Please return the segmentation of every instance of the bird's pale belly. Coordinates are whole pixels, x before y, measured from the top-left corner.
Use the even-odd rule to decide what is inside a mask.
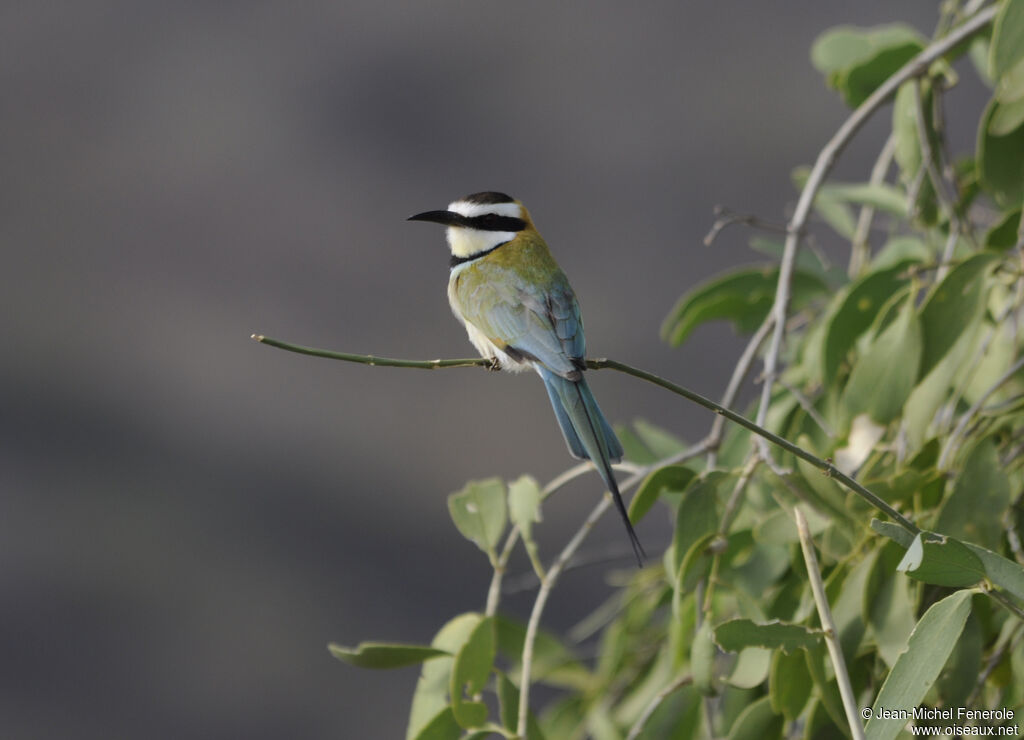
[[[465,319],[455,289],[459,275],[462,271],[463,267],[458,267],[453,271],[448,290],[449,303],[454,314],[460,321],[466,329],[469,339],[482,357],[497,360],[500,365],[501,369],[512,372],[519,372],[530,369],[532,365],[521,358],[515,359],[495,344],[473,324]]]
[[[520,359],[514,359],[492,342],[472,324],[464,320],[456,310],[456,314],[460,319],[465,327],[470,340],[482,357],[496,359],[503,370],[514,372],[520,372],[531,369],[532,365]]]

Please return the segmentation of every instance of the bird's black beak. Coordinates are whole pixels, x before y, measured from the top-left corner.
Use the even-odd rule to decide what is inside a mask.
[[[413,221],[423,221],[436,223],[448,226],[454,226],[465,225],[465,217],[461,214],[452,211],[442,210],[435,210],[424,212],[411,216],[406,220]]]

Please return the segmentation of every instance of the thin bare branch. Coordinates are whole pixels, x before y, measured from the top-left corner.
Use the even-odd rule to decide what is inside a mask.
[[[820,414],[814,407],[810,400],[802,393],[797,389],[786,381],[779,379],[779,384],[795,397],[799,404],[808,415],[828,437],[833,438],[837,435],[829,423]]]
[[[286,342],[268,337],[260,334],[252,334],[251,339],[266,345],[296,353],[325,358],[375,366],[399,367],[430,370],[457,367],[492,367],[493,363],[485,358],[480,358],[417,360],[396,359],[362,354],[346,353],[309,347]]]
[[[960,224],[953,201],[947,192],[945,182],[936,163],[939,153],[932,150],[930,133],[927,126],[925,115],[921,81],[917,80],[913,85],[915,123],[921,148],[922,164],[926,171],[941,209],[946,214],[948,234],[936,276],[936,281],[941,281],[949,269],[949,263],[952,258],[956,243],[960,233]]]
[[[769,222],[750,214],[738,214],[723,206],[716,206],[715,211],[716,219],[708,233],[703,240],[704,246],[710,246],[722,231],[729,226],[741,224],[760,230],[784,234],[786,230],[784,225]]]
[[[856,701],[839,640],[838,634],[827,599],[810,532],[805,518],[800,508],[796,507],[794,512],[802,550],[812,591],[817,608],[826,643],[833,665],[835,675],[853,740],[864,740],[865,736],[864,730],[856,705]]]
[[[721,400],[721,405],[727,407],[732,406],[742,384],[748,376],[758,351],[772,328],[774,317],[770,313],[751,338],[737,363]],[[717,449],[722,437],[725,418],[720,416],[714,420],[709,434],[710,450],[708,457],[708,468],[714,468],[717,462]]]
[[[522,737],[526,736],[527,721],[529,712],[530,680],[532,669],[533,650],[540,622],[547,600],[559,577],[596,523],[612,503],[611,495],[607,493],[591,512],[578,530],[558,555],[542,581],[528,621],[523,650],[520,686],[520,700],[517,727],[517,734]],[[636,474],[619,485],[620,491],[624,491],[637,485],[644,477]]]
[[[861,208],[852,242],[850,258],[847,273],[852,280],[858,277],[870,258],[870,250],[869,237],[875,213],[874,205],[866,204]],[[869,182],[872,186],[883,183],[894,157],[896,139],[895,135],[891,134],[882,149],[871,171]]]
[[[690,390],[662,378],[654,374],[617,361],[606,359],[587,359],[586,364],[589,369],[612,369],[651,383],[690,400],[742,426],[764,440],[778,446],[811,464],[858,495],[874,507],[887,515],[913,534],[917,534],[920,529],[882,499],[859,483],[836,468],[832,463],[823,460],[726,407]],[[386,364],[390,366],[428,369],[466,366],[491,367],[487,360],[448,360],[418,361],[402,360],[328,351],[299,346],[261,336],[257,341],[290,351],[332,359],[368,364]],[[701,455],[712,443],[706,440],[697,446],[680,453],[684,457],[699,449]],[[589,467],[577,466],[573,470],[573,475],[584,473]],[[762,455],[765,462],[775,470],[778,466],[766,455]],[[634,476],[633,480],[643,476]]]
[[[744,493],[758,465],[763,461],[755,449],[749,457],[732,491],[724,509],[717,532],[717,541],[725,543]],[[708,576],[706,590],[699,592],[696,601],[696,606],[698,615],[696,628],[699,629],[703,614],[710,609],[711,597],[716,584],[720,567],[722,552],[716,548]]]

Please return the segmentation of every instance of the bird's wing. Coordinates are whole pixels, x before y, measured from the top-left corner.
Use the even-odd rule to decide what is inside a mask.
[[[543,288],[524,281],[505,279],[488,279],[470,282],[460,293],[460,309],[464,318],[500,347],[507,347],[531,360],[539,363],[557,375],[573,380],[578,379],[585,355],[585,344],[578,302],[564,274],[559,274]]]

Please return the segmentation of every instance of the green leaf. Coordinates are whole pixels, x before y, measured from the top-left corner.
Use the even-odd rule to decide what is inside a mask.
[[[1024,601],[1024,568],[1019,564],[982,547],[971,543],[960,543],[978,558],[983,568],[983,575],[994,584],[1005,589],[1017,599]],[[898,525],[888,522],[883,522],[876,519],[871,521],[871,526],[876,532],[893,540],[905,548],[909,548],[915,541],[915,537]],[[941,539],[940,535],[933,535]]]
[[[904,43],[898,43],[879,52],[867,62],[854,67],[847,72],[842,83],[842,93],[848,106],[855,108],[865,101],[874,91],[918,53],[922,50],[923,46],[919,40],[914,39]]]
[[[986,249],[1005,250],[1013,248],[1017,244],[1021,215],[1021,208],[1003,213],[1002,218],[985,234],[984,245]]]
[[[768,677],[771,659],[771,652],[767,649],[755,647],[748,647],[740,651],[732,671],[725,679],[726,683],[732,686],[745,689],[750,689],[761,685]]]
[[[349,648],[333,643],[328,646],[330,653],[336,658],[357,667],[376,669],[388,669],[417,664],[433,658],[452,655],[447,651],[427,646],[392,643],[362,642],[355,648]]]
[[[880,424],[887,424],[901,414],[904,404],[916,383],[922,348],[922,330],[915,311],[913,296],[910,296],[896,318],[872,342],[863,355],[855,364],[843,394],[843,404],[850,419],[865,413]]]
[[[844,194],[843,187],[851,187],[839,184],[833,188],[822,186],[816,195],[813,204],[815,211],[833,230],[846,239],[852,239],[856,231],[856,219],[853,208],[850,204],[851,199]],[[810,171],[808,167],[802,166],[794,169],[791,176],[796,188],[800,190],[805,187]]]
[[[420,675],[413,698],[407,733],[407,740],[424,737],[437,738],[449,737],[442,734],[420,735],[428,726],[435,725],[442,728],[447,726],[440,717],[446,710],[450,713],[448,705],[448,695],[454,657],[438,657],[424,663]],[[449,653],[453,655],[457,653],[478,625],[482,618],[478,613],[467,613],[455,617],[443,626],[431,643],[432,647]],[[454,723],[454,716],[450,716],[451,722]]]
[[[887,522],[876,519],[871,519],[870,526],[875,532],[892,540],[904,548],[909,548],[913,541],[915,536],[899,525],[891,522]]]
[[[460,727],[456,721],[451,707],[446,706],[428,720],[426,724],[414,735],[407,736],[416,740],[458,740],[461,736],[462,732]]]
[[[1000,464],[994,440],[990,436],[974,446],[965,461],[962,469],[955,481],[952,492],[943,503],[935,529],[941,533],[992,549],[999,547],[1002,535],[1001,514],[1010,504],[1010,482]]]
[[[749,550],[741,544],[741,538],[734,532],[730,537],[730,546],[725,557],[729,563],[728,573],[720,574],[722,581],[742,589],[755,598],[759,598],[777,583],[790,566],[790,548],[753,542],[752,535],[749,540]],[[737,563],[733,559],[741,552],[745,562]]]
[[[459,739],[462,740],[492,740],[494,734],[498,734],[506,738],[511,738],[515,737],[514,733],[509,732],[499,725],[491,722],[486,722],[468,732]]]
[[[907,215],[906,198],[901,190],[891,185],[870,183],[830,183],[825,185],[819,190],[819,194],[825,194],[840,201],[873,207],[881,211],[905,218]]]
[[[763,516],[754,527],[752,533],[755,541],[765,544],[778,545],[789,545],[799,542],[799,535],[790,511],[779,510]],[[810,533],[814,536],[820,535],[830,523],[829,519],[819,514],[813,509],[807,509],[805,513]]]
[[[1024,58],[1022,58],[999,79],[996,91],[996,98],[1002,103],[1010,103],[1024,99]]]
[[[520,696],[519,688],[507,677],[504,672],[500,672],[498,676],[497,689],[499,705],[499,712],[502,724],[509,732],[513,734],[517,725]],[[527,721],[527,731],[526,740],[544,740],[544,735],[532,711],[529,711]]]
[[[897,474],[884,478],[866,480],[864,485],[885,500],[896,505],[913,505],[915,494],[921,494],[925,489],[929,489],[938,485],[943,486],[945,482],[944,476],[936,471],[928,469],[926,473],[913,467],[907,467]]]
[[[649,465],[658,462],[659,458],[647,448],[640,438],[635,432],[632,427],[621,424],[616,424],[614,429],[624,449],[626,459],[638,465]]]
[[[850,107],[856,107],[873,92],[876,88],[923,48],[921,37],[914,29],[902,24],[892,24],[868,29],[849,27],[836,27],[819,36],[812,47],[811,58],[815,67],[826,74],[828,85],[840,92]]]
[[[813,207],[818,216],[838,234],[846,240],[852,240],[856,232],[856,219],[852,208],[847,202],[828,193],[819,191],[814,200]]]
[[[878,554],[878,549],[868,551],[864,558],[853,563],[849,573],[839,584],[838,595],[832,592],[833,576],[826,582],[826,591],[832,606],[833,618],[844,656],[848,664],[852,664],[866,632],[866,619],[864,605],[869,597],[866,591],[872,569]]]
[[[704,475],[689,486],[684,493],[679,505],[673,544],[675,559],[674,568],[677,572],[687,553],[693,544],[710,534],[717,532],[720,519],[717,491],[720,484],[730,476],[720,472],[712,472]]]
[[[984,567],[987,578],[994,584],[1005,589],[1020,601],[1024,603],[1024,568],[1019,564],[982,547],[971,543],[964,543],[967,548],[980,559]]]
[[[968,617],[963,631],[949,660],[938,681],[939,692],[943,699],[943,704],[948,707],[968,706],[967,700],[974,688],[982,671],[983,636],[978,613],[974,612]]]
[[[873,271],[879,271],[900,265],[905,265],[909,262],[924,262],[930,260],[932,256],[931,251],[921,239],[913,236],[900,235],[890,238],[871,262]]]
[[[760,625],[749,619],[740,618],[727,621],[717,626],[714,631],[715,642],[726,652],[737,652],[748,647],[758,647],[772,649],[779,649],[789,652],[798,649],[812,647],[820,643],[822,638],[821,631],[794,624],[786,624],[775,620]]]
[[[498,714],[501,718],[502,724],[507,730],[515,730],[519,717],[519,687],[513,683],[502,669],[498,674]]]
[[[671,432],[643,419],[638,419],[633,422],[633,427],[643,445],[653,454],[654,462],[679,453],[686,447],[685,442]]]
[[[1024,56],[1024,0],[1005,0],[994,22],[990,52],[990,70],[993,78],[997,80],[1011,70]]]
[[[886,269],[870,273],[849,286],[835,311],[827,320],[828,325],[826,333],[823,356],[823,377],[830,380],[836,377],[842,363],[860,335],[872,325],[878,312],[890,297],[905,286],[908,279],[905,274],[906,264],[900,263]]]
[[[815,735],[805,734],[807,738],[825,738],[838,737],[835,727],[847,729],[847,724],[840,694],[835,679],[825,674],[826,650],[824,645],[817,649],[805,651],[808,670],[817,689],[817,704],[812,700],[808,723],[808,728],[817,728],[820,733]],[[833,724],[830,728],[828,720]]]
[[[914,90],[915,80],[900,86],[895,97],[893,115],[894,157],[900,169],[903,181],[908,184],[917,178],[922,162],[922,151],[920,143],[920,130],[917,121],[917,108]]]
[[[989,54],[990,46],[991,28],[986,32],[982,32],[974,36],[970,42],[969,51],[969,57],[973,66],[983,83],[990,87],[994,87],[994,81],[990,73]]]
[[[772,305],[778,278],[778,268],[766,266],[741,269],[715,278],[689,291],[681,297],[662,324],[661,333],[663,339],[673,346],[681,346],[695,328],[711,320],[728,319],[739,333],[751,333],[761,324]],[[795,308],[805,304],[812,296],[823,294],[827,289],[821,279],[811,273],[797,270],[793,277],[793,299]]]
[[[867,737],[873,740],[894,740],[908,721],[902,718],[884,718],[879,715],[882,708],[911,708],[919,706],[938,677],[961,633],[971,608],[971,591],[961,590],[932,605],[919,621],[909,639],[907,651],[902,654],[887,677],[872,707],[872,715],[865,728]]]
[[[595,684],[595,677],[562,642],[548,631],[542,629],[537,632],[534,646],[532,676],[534,681],[557,687],[583,691],[592,690]],[[514,663],[518,663],[521,658],[525,641],[526,625],[499,615],[495,620],[498,649],[505,658]]]
[[[922,373],[923,378],[914,389],[907,400],[903,414],[903,427],[906,434],[908,448],[912,451],[924,444],[937,411],[949,401],[949,390],[956,376],[964,367],[961,357],[971,356],[974,347],[979,338],[977,329],[982,317],[980,310],[975,315],[945,356],[926,373]]]
[[[660,740],[666,738],[696,738],[700,736],[697,729],[700,723],[703,702],[700,695],[691,685],[679,687],[670,693],[659,703],[657,708],[647,719],[638,737],[639,740]],[[642,712],[655,698],[659,690],[667,689],[679,674],[671,673],[664,675],[659,674],[661,681],[647,688],[648,680],[644,680],[645,689],[642,703],[638,701],[641,697],[635,695],[616,709],[615,718],[621,727],[631,727],[637,720]],[[585,736],[563,734],[557,737],[564,738],[572,737],[581,740]]]
[[[487,721],[487,707],[483,703],[473,700],[466,700],[462,692],[471,697],[483,690],[492,669],[495,655],[495,638],[493,617],[483,617],[477,624],[456,655],[451,675],[450,691],[452,702],[452,710],[458,724],[465,728],[478,727]]]
[[[674,668],[673,654],[671,649],[660,649],[652,660],[647,670],[627,687],[625,687],[620,699],[617,703],[614,712],[614,720],[622,726],[631,726],[644,710],[658,694],[664,688],[682,676],[689,676],[688,668],[682,672]]]
[[[1024,123],[1024,98],[1009,102],[999,102],[995,105],[988,123],[987,135],[995,137],[1003,137],[1011,134]]]
[[[897,570],[923,582],[950,587],[964,587],[974,585],[984,577],[985,573],[981,560],[960,542],[952,538],[931,536],[927,540],[920,533],[914,539],[903,558],[897,566]]]
[[[809,700],[813,687],[813,681],[808,668],[804,651],[794,651],[790,653],[779,650],[773,653],[770,675],[770,690],[769,694],[772,708],[776,714],[782,714],[788,722],[794,722],[801,713]]]
[[[865,605],[869,624],[874,634],[879,654],[888,666],[892,667],[906,646],[908,638],[914,627],[916,604],[911,592],[911,582],[906,578],[896,574],[896,568],[905,550],[892,542],[882,548],[869,577],[865,593],[870,596]]]
[[[508,491],[508,497],[509,517],[513,525],[518,526],[525,541],[532,541],[532,524],[541,521],[540,505],[542,492],[535,479],[527,475],[525,475],[509,484]]]
[[[840,522],[853,524],[854,520],[846,504],[846,493],[833,479],[811,464],[801,458],[796,458],[797,468],[807,485],[805,492],[809,503],[821,514],[826,515]],[[816,449],[807,435],[801,434],[797,439],[798,446],[813,453]]]
[[[914,215],[926,224],[934,224],[938,216],[936,194],[930,178],[923,175],[924,157],[918,121],[918,106],[915,91],[917,80],[912,80],[900,86],[893,103],[893,135],[895,139],[894,157],[899,167],[902,182],[908,189],[919,182],[916,201],[912,205]],[[939,142],[934,140],[934,125],[931,112],[931,95],[929,89],[922,89],[921,105],[925,128],[929,133],[929,148],[932,153],[938,151]]]
[[[696,476],[695,472],[689,468],[681,465],[668,465],[657,469],[648,475],[640,485],[629,506],[629,518],[634,524],[639,522],[646,514],[661,495],[667,492],[682,493]]]
[[[584,738],[586,712],[589,707],[589,702],[585,702],[582,696],[578,694],[570,694],[561,699],[554,701],[550,706],[546,707],[540,719],[540,726],[546,737],[556,740],[560,738]]]
[[[784,718],[773,711],[769,697],[765,696],[753,702],[742,711],[733,724],[728,735],[729,740],[763,740],[767,738],[780,736],[783,728]]]
[[[1007,208],[1018,208],[1024,200],[1024,126],[1020,126],[1003,135],[995,135],[991,129],[993,120],[1002,105],[994,98],[986,110],[979,127],[977,149],[978,154],[977,161],[979,180],[982,187],[993,195],[998,204]],[[1013,116],[1009,113],[1003,112],[997,120],[997,128],[1002,129]]]
[[[942,281],[930,293],[921,309],[920,317],[923,334],[923,350],[921,358],[920,374],[923,378],[945,355],[955,343],[965,329],[972,323],[983,308],[984,299],[983,286],[981,278],[987,269],[1001,257],[998,253],[980,252],[970,257],[950,271]]]
[[[716,651],[710,620],[705,620],[698,629],[691,644],[690,662],[693,675],[694,687],[703,694],[708,695],[713,691],[714,664],[716,655]]]
[[[842,285],[849,282],[846,272],[840,265],[832,263],[818,250],[802,249],[797,252],[795,265],[798,270],[817,277],[828,285]],[[754,235],[749,240],[748,244],[753,250],[770,257],[776,262],[780,262],[785,252],[785,241],[778,238],[772,238],[761,235]]]
[[[497,544],[506,524],[506,498],[505,485],[500,478],[491,478],[486,480],[470,481],[463,489],[448,496],[448,504],[451,517],[462,535],[473,542],[483,551],[494,557]]]
[[[840,26],[824,31],[813,43],[810,54],[812,64],[818,71],[827,74],[843,70],[859,62],[870,55],[872,48],[863,29],[847,26]]]
[[[696,540],[690,546],[680,562],[677,572],[675,583],[675,592],[680,595],[688,592],[695,588],[698,581],[705,577],[710,570],[712,559],[710,552],[711,545],[719,537],[717,533],[711,532]]]

